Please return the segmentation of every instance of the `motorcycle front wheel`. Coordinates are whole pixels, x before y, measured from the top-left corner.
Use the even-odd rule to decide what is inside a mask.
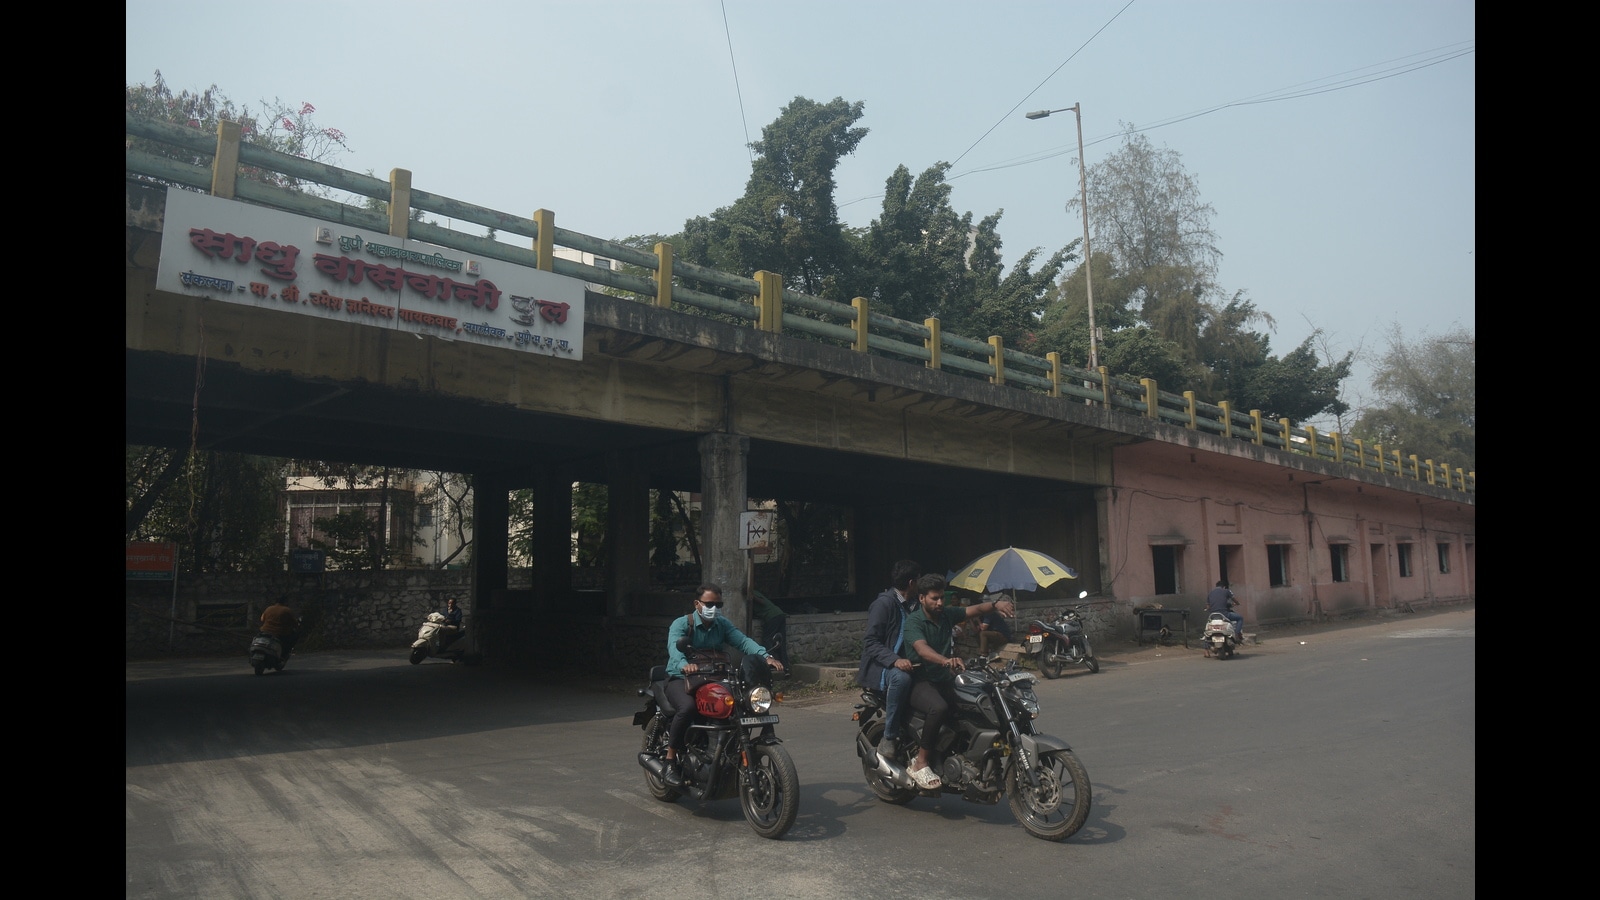
[[[1058,750],[1040,754],[1033,771],[1038,783],[1037,787],[1032,786],[1019,766],[1011,766],[1007,772],[1007,796],[1012,813],[1031,835],[1050,841],[1061,841],[1077,832],[1085,822],[1091,807],[1092,789],[1085,768],[1069,750]]]
[[[646,726],[641,746],[642,751],[654,754],[664,759],[669,739],[667,722],[659,716],[655,716]],[[680,790],[669,786],[662,780],[654,776],[646,767],[643,772],[647,787],[653,797],[664,802],[674,802],[681,796]]]
[[[898,787],[888,778],[879,774],[877,770],[876,756],[862,760],[863,777],[867,785],[877,798],[884,802],[896,805],[905,805],[917,795],[915,790]],[[884,735],[884,721],[881,717],[867,725],[865,736],[870,746],[876,748]]]
[[[410,663],[414,665],[420,664],[427,656],[429,651],[424,647],[413,648],[410,654]]]
[[[1099,672],[1099,665],[1097,657],[1095,657],[1086,639],[1080,638],[1078,647],[1081,659],[1088,669],[1091,674]]]
[[[749,767],[744,776],[740,797],[741,808],[747,820],[756,833],[764,838],[775,839],[782,837],[796,821],[798,810],[798,776],[791,757],[780,744],[758,744],[753,747]]]

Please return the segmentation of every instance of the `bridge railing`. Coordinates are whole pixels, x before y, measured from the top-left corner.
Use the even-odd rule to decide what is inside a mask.
[[[409,170],[393,169],[386,180],[295,157],[242,141],[237,123],[221,122],[216,134],[127,115],[126,171],[134,179],[170,183],[319,219],[421,241],[579,279],[657,306],[717,314],[772,333],[797,332],[810,339],[918,363],[934,368],[1217,435],[1474,494],[1476,473],[1343,435],[1265,418],[1259,410],[1235,411],[1227,401],[1213,404],[1197,400],[1193,392],[1164,393],[1151,378],[1132,381],[1111,375],[1105,366],[1092,370],[1064,364],[1057,352],[1040,356],[1005,347],[1000,335],[981,340],[942,331],[938,318],[914,322],[875,313],[864,296],[845,304],[786,289],[777,273],[732,274],[674,259],[672,245],[658,242],[650,252],[556,226],[554,212],[540,209],[529,218],[414,189]],[[588,265],[556,255],[558,246],[618,261],[636,271]],[[469,234],[422,220],[427,213],[493,230],[497,237]],[[506,234],[528,238],[526,249],[497,238]],[[141,140],[168,148],[166,155],[142,149]],[[352,195],[358,205],[333,199],[335,191]],[[284,187],[260,180],[257,173],[271,173]]]

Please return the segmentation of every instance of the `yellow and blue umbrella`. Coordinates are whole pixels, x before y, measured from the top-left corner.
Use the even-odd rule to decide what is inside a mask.
[[[1022,590],[1032,591],[1064,579],[1077,579],[1076,571],[1052,557],[1039,551],[1011,547],[990,552],[975,559],[957,571],[947,582],[951,587],[981,593]]]

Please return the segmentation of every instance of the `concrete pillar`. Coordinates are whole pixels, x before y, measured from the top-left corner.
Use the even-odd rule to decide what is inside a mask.
[[[469,634],[479,650],[487,652],[493,659],[493,649],[516,642],[514,637],[504,634],[507,624],[498,617],[494,602],[495,596],[504,592],[508,584],[509,483],[504,477],[496,474],[473,473],[473,540],[469,614],[475,634]]]
[[[720,585],[727,603],[724,613],[736,623],[745,623],[749,606],[746,596],[749,560],[747,551],[739,549],[739,515],[746,510],[749,439],[739,435],[712,433],[700,437],[702,513],[701,527],[703,579]]]
[[[549,610],[570,600],[572,588],[572,474],[565,466],[542,468],[534,485],[534,521],[531,550],[533,603],[535,609]]]
[[[607,542],[609,550],[605,615],[615,617],[630,614],[629,598],[649,589],[649,491],[644,469],[635,454],[614,451],[607,454],[608,496]]]

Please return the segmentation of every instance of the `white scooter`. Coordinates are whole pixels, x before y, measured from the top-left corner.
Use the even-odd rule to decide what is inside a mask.
[[[1206,658],[1229,659],[1236,654],[1240,642],[1233,623],[1223,612],[1210,612],[1201,635],[1201,642]]]
[[[419,630],[417,638],[411,646],[410,661],[414,666],[431,657],[469,665],[476,665],[482,661],[482,655],[469,649],[469,645],[466,641],[466,629],[464,625],[454,630],[447,626],[445,617],[437,612],[430,612]]]

